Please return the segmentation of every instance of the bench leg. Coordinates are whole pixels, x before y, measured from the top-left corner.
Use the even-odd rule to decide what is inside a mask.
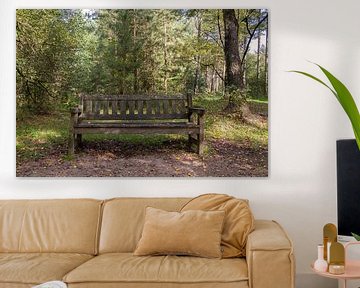
[[[203,126],[201,126],[200,131],[201,132],[197,135],[198,141],[197,153],[201,156],[203,154],[204,148],[204,144],[203,144],[205,137]]]
[[[191,150],[193,139],[191,134],[188,134],[188,150],[191,151]]]
[[[68,154],[71,156],[73,156],[75,152],[75,134],[71,134],[69,135],[68,146]]]
[[[204,148],[204,143],[203,145],[204,137],[200,134],[198,134],[197,153],[198,154],[201,156],[203,154]]]
[[[76,134],[76,146],[78,147],[82,147],[82,134]]]

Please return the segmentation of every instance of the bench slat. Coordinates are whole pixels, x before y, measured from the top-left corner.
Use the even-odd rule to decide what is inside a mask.
[[[172,112],[170,111],[169,110],[169,101],[171,100],[164,99],[163,102],[163,114],[168,114]]]
[[[109,113],[109,101],[104,101],[103,109],[103,113],[104,115],[108,115]]]
[[[158,120],[179,119],[187,119],[188,117],[188,113],[168,114],[163,114],[159,115],[153,114],[143,114],[140,118],[138,114],[133,115],[131,118],[129,114],[120,114],[114,115],[110,114],[108,115],[89,113],[83,113],[80,117],[81,121],[92,120],[97,120],[95,119],[102,120],[153,120],[160,119]]]
[[[135,118],[134,115],[135,105],[135,101],[127,101],[128,103],[129,109],[129,113],[128,115],[130,119]]]
[[[160,104],[160,99],[159,101],[153,100],[152,101],[155,108],[155,115],[161,115]]]
[[[169,96],[163,95],[85,95],[81,96],[83,100],[88,100],[92,101],[93,100],[97,101],[114,100],[152,100],[171,99],[175,99],[179,100],[181,99],[186,100],[186,96],[182,95],[173,95]]]
[[[145,134],[195,134],[199,133],[199,127],[157,127],[149,128],[127,127],[116,127],[112,128],[106,127],[107,128],[97,127],[75,127],[74,132],[78,134],[84,134],[82,133],[91,134],[105,133],[108,134],[138,134],[142,135]]]
[[[143,109],[144,111],[143,106],[143,100],[138,100],[137,103],[137,110],[139,118],[140,119],[142,119],[143,115]]]
[[[181,100],[179,101],[178,102],[178,111],[183,111],[187,109],[187,104],[186,100]]]
[[[111,115],[117,115],[117,101],[111,101],[111,113],[112,111]]]
[[[112,128],[127,127],[148,128],[159,127],[157,128],[164,127],[178,128],[193,127],[198,127],[198,125],[192,122],[144,122],[134,121],[132,122],[113,123],[101,122],[97,122],[89,123],[83,122],[75,126],[75,127],[80,128],[80,127],[87,128],[85,127],[91,128],[95,127],[102,128]]]
[[[126,101],[118,101],[120,108],[120,113],[119,117],[126,117],[126,109],[127,111],[126,103],[127,105]],[[126,118],[121,118],[124,119]]]
[[[149,96],[137,95],[133,96],[127,95],[108,95],[104,96],[100,95],[91,96],[87,95],[83,95],[80,102],[83,103],[83,112],[80,118],[92,120],[98,119],[103,120],[134,120],[171,119],[185,119],[188,117],[187,104],[187,99],[184,95],[168,96]]]
[[[178,113],[176,108],[176,104],[178,101],[173,100],[169,100],[172,102],[171,105],[171,109],[173,114],[177,114]]]
[[[97,115],[101,114],[100,113],[100,106],[101,102],[97,101],[96,100],[95,105],[94,109],[96,110],[92,111]]]
[[[147,100],[145,101],[146,105],[146,115],[151,115],[152,113],[152,105],[151,100]]]

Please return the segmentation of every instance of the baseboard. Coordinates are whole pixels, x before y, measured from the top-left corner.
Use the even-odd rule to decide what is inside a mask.
[[[338,281],[336,280],[318,276],[318,275],[311,273],[305,273],[301,274],[297,274],[296,277],[296,288],[338,288]]]

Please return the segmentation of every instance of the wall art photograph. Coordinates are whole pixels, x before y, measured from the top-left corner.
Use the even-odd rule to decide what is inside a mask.
[[[269,18],[267,9],[115,9],[17,9],[16,15],[16,177],[268,177],[268,60]]]

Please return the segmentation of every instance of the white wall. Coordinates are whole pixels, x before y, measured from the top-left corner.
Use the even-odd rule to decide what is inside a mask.
[[[0,114],[0,198],[50,198],[83,197],[105,198],[117,196],[192,196],[208,192],[220,192],[250,199],[256,218],[276,219],[286,228],[294,242],[297,261],[298,288],[325,287],[336,287],[334,282],[326,283],[319,277],[312,275],[309,265],[316,255],[316,246],[321,240],[322,226],[328,222],[336,222],[336,190],[335,139],[353,137],[347,119],[332,95],[322,87],[301,76],[285,72],[291,69],[300,69],[317,72],[306,60],[311,60],[322,64],[346,83],[355,96],[360,97],[360,39],[359,35],[360,19],[358,15],[360,6],[358,0],[335,1],[319,0],[305,0],[299,1],[279,0],[267,1],[263,0],[223,1],[212,4],[208,1],[197,1],[196,7],[193,0],[175,0],[164,5],[164,1],[77,0],[75,7],[72,0],[53,1],[51,6],[50,1],[22,0],[6,0],[0,10],[1,53],[0,58],[0,93],[1,97]],[[262,179],[241,178],[225,179],[169,179],[163,178],[153,179],[129,178],[99,179],[15,179],[15,8],[44,8],[64,8],[157,8],[224,8],[270,8],[270,61],[271,65],[270,82],[270,177]]]

